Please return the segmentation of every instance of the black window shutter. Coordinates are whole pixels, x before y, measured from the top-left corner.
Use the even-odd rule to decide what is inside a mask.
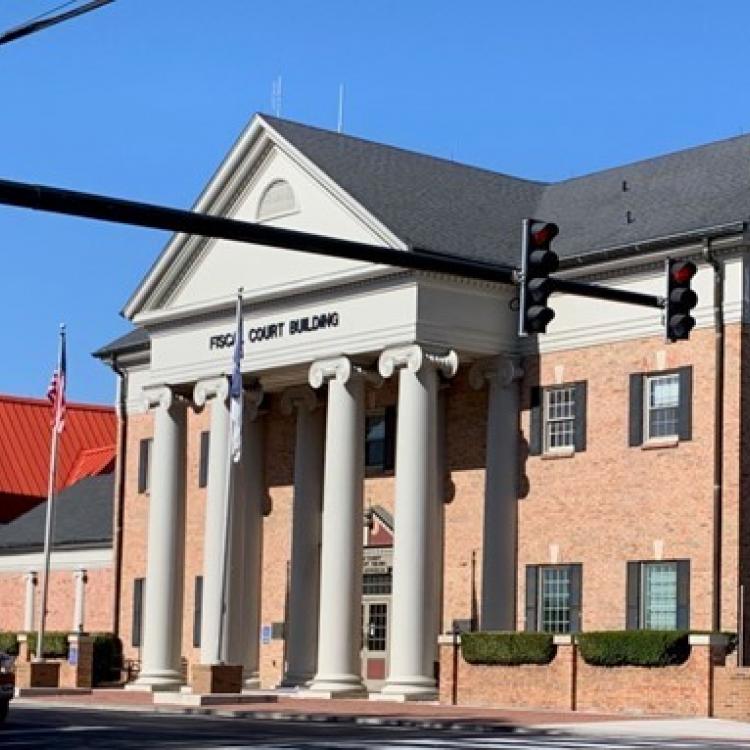
[[[587,383],[583,381],[574,384],[574,447],[576,452],[580,452],[585,451],[586,447],[587,411]]]
[[[676,562],[677,570],[677,602],[676,625],[677,629],[685,630],[689,629],[690,613],[690,560],[679,560]]]
[[[201,643],[202,613],[202,602],[203,580],[203,576],[196,576],[194,588],[194,607],[193,630],[193,647],[200,647]]]
[[[133,647],[141,647],[141,640],[143,604],[143,598],[144,578],[134,578],[133,597],[133,606],[132,633],[131,642]]]
[[[532,565],[526,565],[526,572],[525,599],[525,630],[530,632],[538,630],[537,612],[538,590],[538,566]]]
[[[208,459],[210,444],[210,431],[202,431],[200,435],[200,451],[199,468],[198,485],[201,489],[207,487],[208,473]]]
[[[569,610],[570,632],[575,633],[581,631],[581,607],[582,599],[581,595],[582,583],[582,564],[573,564],[568,566],[569,570]]]
[[[678,369],[679,379],[679,416],[678,435],[680,441],[692,440],[692,412],[693,368],[689,366]]]
[[[631,630],[639,629],[640,591],[640,580],[641,564],[638,562],[627,562],[627,569],[626,594],[626,629]]]
[[[149,448],[150,438],[140,440],[139,449],[138,483],[138,493],[144,493],[149,489],[148,484],[149,469],[148,465],[149,457]]]
[[[385,408],[384,419],[385,423],[384,452],[384,470],[391,471],[395,469],[396,447],[396,429],[397,425],[396,416],[396,406],[389,406]]]
[[[530,401],[530,425],[529,448],[529,455],[540,455],[542,451],[542,390],[538,385],[531,388]]]
[[[629,419],[629,446],[640,446],[643,442],[643,375],[639,373],[630,375]]]

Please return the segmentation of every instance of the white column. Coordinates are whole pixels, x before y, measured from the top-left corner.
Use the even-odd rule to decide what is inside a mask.
[[[243,664],[243,689],[257,689],[259,685],[259,641],[261,606],[261,576],[263,533],[263,512],[266,493],[264,462],[263,421],[258,409],[264,393],[259,389],[245,393],[242,457],[237,467],[233,494],[231,546],[231,563],[229,571],[229,588],[227,618],[229,623],[228,660],[234,664]]]
[[[201,664],[222,664],[227,658],[227,629],[224,625],[221,653],[219,653],[219,641],[224,615],[222,604],[224,598],[223,591],[222,571],[231,533],[227,534],[226,522],[227,504],[229,497],[229,427],[228,380],[225,376],[199,381],[194,388],[194,401],[199,408],[210,402],[210,428],[207,487],[204,532],[203,593],[201,633]]]
[[[442,356],[431,355],[417,345],[389,349],[380,354],[379,369],[382,376],[389,377],[399,369],[395,509],[395,532],[393,562],[393,585],[389,675],[382,695],[404,699],[427,699],[435,697],[434,661],[437,641],[436,590],[433,566],[438,557],[430,548],[437,541],[438,509],[443,496],[437,492],[437,413],[438,371],[449,377],[455,374],[459,362],[454,351]]]
[[[134,687],[154,690],[165,689],[177,689],[183,680],[180,669],[185,521],[184,514],[184,489],[185,427],[186,413],[184,404],[174,398],[170,387],[162,386],[144,389],[148,407],[154,409],[154,427],[149,505],[147,565],[145,589],[145,614],[143,625],[142,670]]]
[[[517,522],[519,417],[519,398],[517,380],[523,375],[516,361],[509,357],[501,356],[476,363],[469,372],[470,384],[477,389],[489,384],[486,434],[485,487],[482,564],[481,625],[482,630],[516,630]]]
[[[281,685],[287,687],[304,685],[314,677],[316,665],[318,630],[323,471],[325,432],[325,413],[312,390],[306,386],[287,390],[282,396],[282,409],[287,415],[296,412],[296,430],[294,464],[294,496],[293,503],[291,568],[286,640],[286,668]]]
[[[33,571],[28,571],[25,577],[25,596],[24,619],[24,632],[32,632],[35,625],[35,598],[37,582],[37,574]]]
[[[73,619],[71,631],[74,633],[81,633],[85,631],[85,586],[87,581],[86,570],[80,569],[75,571],[73,575],[74,581],[74,606]]]
[[[318,388],[328,381],[328,396],[323,501],[319,623],[317,672],[309,690],[328,696],[355,695],[366,692],[361,678],[360,651],[361,627],[363,482],[364,478],[364,382],[360,374],[347,357],[314,362],[310,368],[309,381],[313,388]]]

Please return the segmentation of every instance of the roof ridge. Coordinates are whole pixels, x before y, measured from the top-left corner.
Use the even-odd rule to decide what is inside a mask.
[[[546,187],[554,187],[564,185],[579,180],[584,180],[599,175],[606,175],[607,173],[616,172],[628,168],[650,163],[656,163],[683,154],[691,152],[707,150],[726,144],[733,141],[746,140],[750,140],[750,133],[724,138],[706,143],[700,143],[653,156],[641,158],[634,161],[586,173],[554,182],[546,183]]]
[[[434,155],[345,133],[340,133],[323,127],[311,125],[294,120],[272,116],[262,112],[257,112],[258,116],[272,126],[274,121],[319,132],[329,135],[355,141],[369,145],[443,163],[451,166],[483,173],[541,187],[545,187],[553,183],[521,177],[479,166]]]

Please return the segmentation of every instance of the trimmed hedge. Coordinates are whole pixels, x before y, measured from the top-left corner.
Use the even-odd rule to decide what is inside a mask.
[[[49,658],[67,658],[68,652],[68,643],[67,639],[68,635],[68,631],[46,631],[44,635],[44,657]],[[27,634],[30,653],[36,654],[38,634],[37,632],[32,632]]]
[[[580,653],[586,663],[595,666],[614,667],[623,666],[661,667],[685,663],[690,654],[689,631],[628,630],[630,631],[605,631],[582,633],[577,636]]]
[[[546,633],[506,632],[470,632],[461,634],[461,647],[464,660],[471,664],[519,665],[526,664],[548,664],[554,659],[556,652],[552,634]]]
[[[18,654],[18,647],[17,634],[14,632],[0,631],[0,652],[9,654],[14,656]]]

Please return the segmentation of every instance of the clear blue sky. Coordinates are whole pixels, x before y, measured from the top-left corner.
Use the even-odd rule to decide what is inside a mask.
[[[555,180],[738,134],[750,128],[750,100],[747,96],[749,3],[738,1],[554,1],[340,0],[252,2],[248,0],[117,0],[113,5],[0,48],[0,176],[189,208],[252,113],[270,110],[272,80],[283,76],[282,116],[335,129],[339,82],[346,86],[345,132],[530,178]],[[0,392],[43,396],[54,365],[58,322],[69,326],[69,394],[76,400],[113,402],[115,377],[89,353],[129,328],[118,312],[167,239],[166,234],[0,207],[1,286]],[[57,0],[1,0],[0,29],[6,29],[54,6]]]

